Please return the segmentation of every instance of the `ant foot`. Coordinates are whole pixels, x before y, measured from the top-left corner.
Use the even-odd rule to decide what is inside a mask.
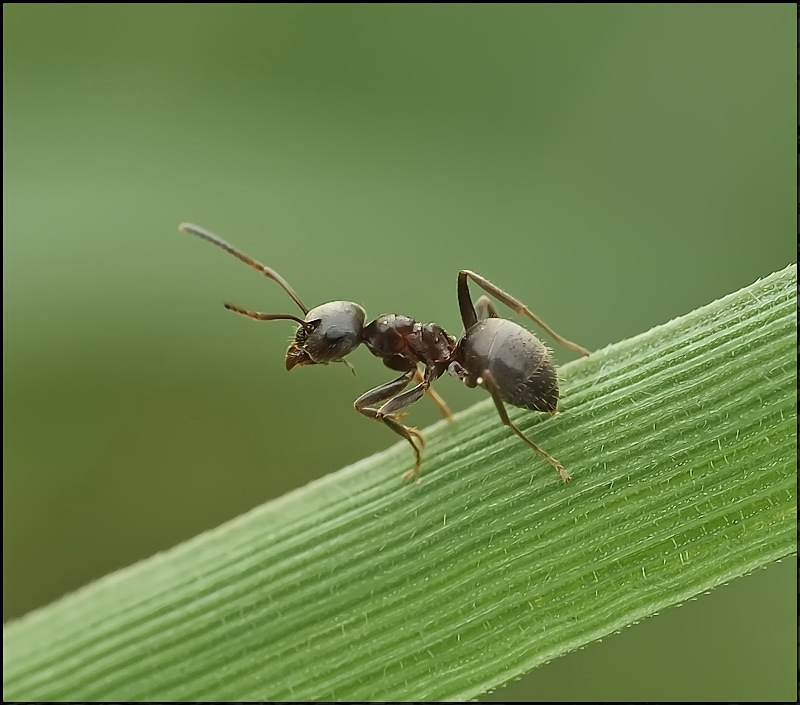
[[[403,474],[402,478],[405,483],[411,483],[414,479],[418,477],[420,473],[420,466],[415,466],[414,468],[408,471]]]

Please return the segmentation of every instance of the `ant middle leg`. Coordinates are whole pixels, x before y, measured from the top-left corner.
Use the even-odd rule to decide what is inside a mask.
[[[432,388],[428,387],[425,391],[437,407],[444,418],[448,420],[452,419],[452,413],[448,406],[441,396]],[[414,379],[417,382],[421,382],[424,380],[424,376],[417,370]]]
[[[503,303],[519,314],[527,316],[559,343],[570,350],[585,356],[591,354],[585,348],[566,339],[556,333],[543,321],[518,300],[483,277],[469,270],[461,270],[458,275],[458,297],[465,329],[468,330],[477,320],[477,313],[471,303],[467,282],[468,278],[488,293],[494,296]]]
[[[558,472],[564,482],[571,481],[571,476],[564,468],[559,461],[530,440],[522,433],[510,419],[501,398],[498,387],[490,371],[486,370],[481,375],[482,384],[492,396],[494,402],[502,423],[507,426],[520,438],[535,451],[547,460]]]

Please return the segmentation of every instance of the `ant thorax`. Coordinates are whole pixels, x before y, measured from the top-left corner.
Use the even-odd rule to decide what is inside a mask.
[[[455,339],[448,335],[444,329],[434,323],[422,324],[409,317],[396,314],[383,314],[365,327],[363,334],[364,343],[373,355],[388,361],[399,358],[410,364],[429,364],[448,362],[455,348]]]

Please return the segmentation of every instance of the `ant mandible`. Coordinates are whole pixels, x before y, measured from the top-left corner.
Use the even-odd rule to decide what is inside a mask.
[[[491,394],[502,422],[553,466],[565,482],[571,477],[557,460],[526,437],[510,420],[502,402],[531,410],[555,413],[559,397],[558,382],[554,364],[545,345],[528,330],[509,320],[500,318],[489,299],[483,295],[473,307],[467,283],[468,278],[517,312],[530,318],[564,346],[583,355],[589,355],[588,351],[558,335],[521,303],[482,277],[468,270],[460,271],[458,277],[458,298],[464,333],[458,341],[436,323],[421,324],[408,317],[396,314],[383,314],[365,326],[365,309],[352,301],[333,301],[309,310],[291,287],[276,271],[256,261],[212,233],[196,225],[184,223],[178,229],[211,242],[279,284],[305,315],[304,320],[295,315],[261,313],[225,303],[227,309],[256,320],[292,320],[300,325],[286,353],[286,369],[290,370],[296,366],[341,362],[362,343],[389,368],[402,373],[398,378],[364,393],[354,403],[355,410],[367,417],[380,421],[408,442],[415,453],[415,466],[402,477],[407,482],[419,475],[424,438],[418,430],[400,423],[401,411],[428,393],[446,419],[452,417],[449,408],[430,385],[447,371],[469,387],[482,386]],[[411,389],[403,392],[413,380],[419,383]],[[424,365],[424,374],[418,371],[419,364]]]

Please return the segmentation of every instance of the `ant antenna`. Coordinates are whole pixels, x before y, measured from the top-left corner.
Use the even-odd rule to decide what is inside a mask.
[[[209,231],[196,225],[188,223],[181,223],[178,229],[182,232],[194,235],[210,242],[219,247],[274,281],[286,292],[306,315],[309,311],[289,284],[274,270],[256,261]],[[243,311],[236,311],[247,315]],[[270,320],[263,318],[259,320]]]
[[[270,314],[249,310],[230,303],[224,303],[225,308],[232,311],[253,319],[261,321],[276,320],[291,320],[296,322],[302,326],[308,329],[309,323],[291,314]]]

